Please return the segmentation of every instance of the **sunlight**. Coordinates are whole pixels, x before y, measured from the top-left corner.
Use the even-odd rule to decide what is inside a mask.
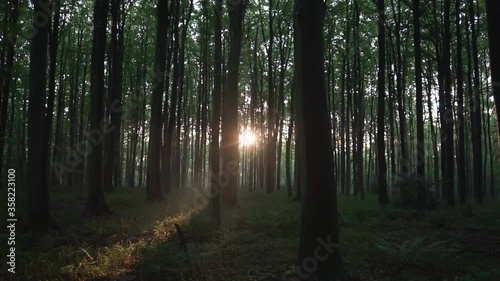
[[[250,130],[245,130],[244,132],[240,133],[239,140],[241,145],[244,146],[251,146],[255,144],[257,140],[255,133]]]

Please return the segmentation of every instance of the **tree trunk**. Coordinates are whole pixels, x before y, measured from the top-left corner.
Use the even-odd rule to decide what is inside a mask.
[[[450,70],[451,62],[451,35],[450,20],[451,0],[444,0],[444,18],[443,59],[444,81],[444,91],[443,95],[444,103],[444,111],[443,120],[441,120],[444,136],[445,151],[444,170],[444,189],[446,192],[447,205],[451,207],[455,206],[454,179],[454,146],[453,123],[453,116],[451,94],[451,68]]]
[[[326,7],[322,0],[296,0],[296,14],[298,38],[296,42],[299,46],[299,63],[294,67],[302,67],[301,74],[298,78],[302,80],[302,88],[296,102],[299,106],[298,117],[305,126],[298,131],[303,135],[304,165],[306,187],[303,201],[301,219],[300,238],[296,273],[304,280],[343,280],[338,242],[338,221],[336,187],[333,158],[331,128],[325,86],[323,25]],[[326,242],[331,246],[326,257],[319,257],[315,250],[319,246],[318,241]],[[308,261],[313,257],[317,263],[316,270],[310,270]]]
[[[8,34],[6,39],[4,35],[3,41],[5,40],[7,47],[7,53],[6,62],[4,68],[0,68],[0,72],[5,73],[3,79],[0,79],[0,83],[1,87],[3,87],[1,92],[2,96],[0,118],[0,171],[3,171],[2,168],[4,160],[4,153],[5,135],[7,120],[7,116],[8,102],[10,91],[10,84],[12,80],[12,75],[13,65],[15,53],[16,37],[17,37],[15,32],[11,32],[13,33]],[[9,20],[7,25],[10,25],[11,29],[16,29],[19,11],[19,5],[18,0],[13,0],[11,1],[6,1],[5,4],[10,11],[10,15]],[[2,178],[2,174],[0,174],[0,178]],[[5,16],[7,20],[7,13]]]
[[[46,80],[47,45],[48,41],[49,27],[48,23],[42,25],[34,18],[33,27],[39,31],[31,39],[30,68],[29,78],[30,82],[28,122],[28,203],[29,208],[28,212],[31,228],[36,231],[44,231],[48,230],[50,224],[49,203],[49,195],[47,173],[47,164],[48,162],[45,142],[39,140],[40,136],[44,136],[45,116]],[[34,13],[45,17],[45,19],[50,19],[50,2],[47,0],[33,1],[34,9]]]
[[[420,19],[421,15],[420,10],[420,0],[413,0],[413,6],[414,38],[415,52],[416,100],[417,134],[417,145],[416,149],[417,155],[417,174],[416,185],[417,183],[416,191],[417,195],[416,202],[417,208],[421,209],[424,208],[426,198],[425,197],[425,144],[423,112],[422,67],[421,41],[420,36]]]
[[[230,18],[229,29],[230,45],[226,84],[223,98],[222,119],[221,141],[222,167],[223,172],[228,173],[228,184],[223,188],[222,198],[225,203],[231,206],[237,206],[237,200],[238,179],[239,171],[239,140],[238,117],[238,101],[239,93],[238,86],[242,37],[242,24],[246,7],[246,2],[242,1],[228,2],[229,20]]]
[[[107,109],[110,113],[110,120],[111,132],[106,135],[105,164],[103,174],[103,187],[105,192],[112,192],[120,184],[113,180],[119,172],[121,159],[120,155],[121,147],[121,131],[122,115],[123,111],[122,104],[123,60],[124,52],[124,30],[125,20],[122,16],[122,0],[111,0],[111,14],[112,18],[111,37],[111,57],[110,86]]]
[[[457,116],[457,129],[458,133],[457,148],[457,175],[458,187],[460,202],[462,205],[466,204],[467,196],[467,187],[465,165],[465,132],[464,125],[465,127],[464,118],[464,90],[463,86],[464,82],[463,75],[462,42],[461,31],[461,16],[460,0],[455,0],[455,19],[457,42],[456,46],[457,56],[456,74],[457,82],[457,97],[458,101]]]
[[[500,26],[500,5],[499,1],[491,0],[486,0],[487,21],[488,29],[489,43],[490,57],[490,61],[492,88],[494,99],[497,123],[497,130],[499,147],[500,149],[500,39],[497,34],[494,30]]]
[[[86,177],[87,188],[88,192],[87,197],[87,201],[84,212],[85,216],[97,216],[111,213],[104,199],[103,186],[103,171],[102,167],[103,153],[103,145],[104,135],[107,128],[102,124],[104,117],[104,68],[106,36],[106,31],[108,4],[108,0],[96,0],[94,10],[94,20],[93,43],[91,63],[91,97],[89,117],[90,123],[87,138],[88,141],[93,147],[87,158]]]
[[[377,152],[378,174],[378,183],[379,203],[386,206],[388,203],[387,178],[386,171],[387,169],[385,155],[385,138],[384,134],[385,130],[385,13],[384,0],[377,0],[378,16],[378,39],[379,55],[378,78],[377,90],[378,92],[378,103],[377,126]]]
[[[483,150],[482,145],[481,116],[480,84],[480,77],[478,56],[477,35],[475,19],[476,16],[474,12],[474,4],[472,0],[468,0],[469,12],[469,19],[470,25],[473,67],[473,86],[472,91],[469,91],[471,123],[472,128],[473,176],[474,195],[476,202],[480,203],[483,199],[483,164],[482,156]]]
[[[162,191],[160,171],[160,151],[161,143],[162,121],[162,102],[165,83],[166,55],[168,24],[168,10],[168,0],[159,0],[157,8],[157,32],[156,37],[155,68],[155,75],[153,83],[153,91],[151,99],[151,114],[150,133],[148,149],[147,178],[147,199],[150,201],[158,201],[162,200]]]
[[[210,185],[213,196],[211,200],[211,206],[212,218],[216,226],[221,226],[220,209],[220,158],[219,151],[220,153],[219,141],[221,104],[222,88],[222,42],[221,35],[223,11],[223,5],[222,0],[216,0],[214,7],[215,34],[214,39],[214,88],[212,100],[213,104],[211,124],[212,133],[210,143],[210,164],[211,174]]]
[[[274,89],[273,66],[274,63],[273,58],[273,45],[274,41],[273,26],[273,20],[274,18],[272,14],[273,6],[273,0],[269,0],[269,42],[267,50],[267,55],[268,71],[267,75],[268,81],[268,123],[267,146],[266,172],[266,192],[270,193],[275,190],[276,178],[276,153],[275,116],[275,100]]]

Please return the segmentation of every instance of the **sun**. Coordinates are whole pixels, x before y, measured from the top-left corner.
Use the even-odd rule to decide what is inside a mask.
[[[251,146],[255,144],[257,140],[256,134],[249,130],[246,130],[241,133],[240,134],[239,139],[240,145],[245,146]]]

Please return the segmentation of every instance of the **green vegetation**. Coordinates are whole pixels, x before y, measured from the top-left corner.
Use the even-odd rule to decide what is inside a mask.
[[[211,225],[209,213],[202,209],[192,213],[178,214],[177,204],[193,205],[189,194],[172,191],[169,203],[145,203],[143,189],[119,189],[116,193],[108,195],[110,207],[117,211],[112,215],[85,220],[81,215],[85,194],[56,192],[52,201],[53,216],[63,230],[50,232],[39,236],[30,233],[18,235],[17,280],[65,280],[280,280],[289,273],[295,258],[299,240],[300,204],[279,193],[268,195],[260,192],[241,193],[239,207],[234,209],[223,208],[222,227],[219,231]],[[341,249],[345,271],[355,280],[415,280],[493,281],[500,279],[500,204],[496,202],[472,206],[473,215],[467,215],[468,209],[421,211],[401,209],[391,206],[380,208],[375,197],[368,196],[364,202],[356,198],[341,196],[339,200]],[[187,241],[187,252],[184,252],[173,223],[178,223]]]

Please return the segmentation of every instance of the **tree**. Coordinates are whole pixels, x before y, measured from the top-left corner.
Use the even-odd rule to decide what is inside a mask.
[[[211,192],[216,195],[212,199],[212,214],[215,225],[220,226],[221,223],[220,218],[220,158],[219,152],[220,150],[219,143],[220,119],[222,87],[222,44],[221,39],[222,19],[223,9],[222,0],[216,0],[214,7],[214,18],[215,22],[214,29],[215,33],[214,42],[214,80],[213,103],[213,109],[211,123],[212,130],[210,148],[210,166],[212,179],[211,179]]]
[[[229,205],[234,206],[237,204],[238,175],[239,173],[239,140],[238,117],[238,100],[239,92],[238,88],[240,61],[242,40],[242,24],[246,7],[246,1],[228,1],[229,23],[229,33],[230,43],[229,56],[227,64],[227,73],[226,84],[223,99],[221,140],[222,168],[229,173],[228,185],[224,187],[222,197],[224,202]]]
[[[425,201],[425,186],[424,188],[425,180],[425,154],[424,131],[423,109],[422,68],[421,42],[420,19],[420,0],[413,0],[414,43],[415,47],[415,76],[416,92],[417,138],[417,191],[416,189],[417,197],[417,208],[423,208]]]
[[[161,109],[165,81],[166,57],[168,22],[168,0],[159,0],[157,8],[157,30],[156,37],[155,68],[155,74],[153,84],[153,91],[151,99],[151,112],[150,135],[148,148],[147,185],[147,199],[151,201],[158,201],[162,199],[162,192],[160,172],[160,151],[161,143],[162,121],[162,107]]]
[[[463,72],[462,47],[461,26],[461,15],[460,0],[455,0],[455,19],[457,42],[456,46],[457,52],[457,64],[456,68],[458,109],[457,110],[457,129],[458,133],[457,150],[457,176],[459,196],[461,204],[465,204],[467,199],[467,186],[465,166],[465,132],[464,125],[465,127],[464,118],[464,92],[463,83],[464,85]]]
[[[385,138],[384,134],[385,130],[385,39],[385,9],[384,0],[377,0],[378,18],[378,47],[379,51],[378,72],[378,82],[377,86],[378,98],[377,131],[377,143],[378,181],[379,203],[383,205],[388,204],[387,177],[387,166],[385,156]]]
[[[338,243],[338,222],[336,188],[336,182],[334,176],[334,169],[331,128],[326,95],[324,63],[324,33],[325,3],[321,0],[296,0],[296,13],[297,37],[296,45],[299,49],[299,63],[294,67],[301,67],[301,75],[297,78],[301,80],[302,89],[298,94],[297,104],[300,109],[297,113],[304,125],[298,132],[303,135],[304,161],[305,192],[302,204],[302,208],[298,257],[298,265],[302,267],[301,279],[310,280],[342,280],[341,259],[336,243]],[[330,247],[328,257],[319,257],[315,250],[321,240],[326,241]],[[315,270],[307,270],[307,263],[313,256],[315,260]]]
[[[104,190],[108,192],[114,191],[119,184],[120,158],[122,114],[122,94],[123,74],[124,38],[125,13],[123,10],[123,0],[111,0],[111,15],[112,19],[110,48],[111,46],[111,68],[109,82],[109,91],[107,103],[107,111],[106,118],[113,129],[110,133],[106,135],[105,157],[106,161],[104,166],[103,179]]]
[[[444,146],[445,153],[443,169],[444,183],[444,188],[448,206],[453,207],[455,203],[454,182],[454,146],[453,123],[453,114],[451,96],[451,35],[450,20],[451,0],[444,0],[444,23],[443,54],[444,82],[444,92],[442,97],[443,101],[444,109],[443,119],[441,120],[445,147]]]
[[[16,40],[17,38],[16,33],[13,32],[2,36],[5,42],[7,51],[5,66],[0,68],[4,77],[0,78],[0,93],[2,94],[0,112],[0,171],[2,171],[4,151],[5,135],[7,120],[7,113],[9,96],[11,91],[12,74],[14,61]],[[5,1],[6,10],[5,19],[5,29],[6,31],[9,24],[11,29],[16,29],[19,12],[19,4],[18,0],[13,0],[11,1]],[[2,63],[3,65],[3,58]]]
[[[57,62],[57,57],[59,44],[60,6],[60,1],[54,1],[53,10],[54,15],[51,24],[51,29],[49,32],[49,61],[50,59],[49,68],[47,105],[47,107],[45,122],[45,127],[43,139],[47,148],[44,152],[48,154],[45,156],[47,163],[49,172],[48,177],[48,182],[49,186],[53,182],[51,168],[51,160],[55,160],[57,149],[56,144],[54,150],[54,155],[52,159],[50,154],[51,148],[50,148],[52,141],[52,135],[53,115],[55,94]],[[58,108],[63,108],[59,104],[58,102]],[[56,132],[59,132],[59,127],[57,127]],[[56,133],[56,139],[60,134]],[[59,119],[57,124],[60,124]]]
[[[28,129],[28,202],[29,209],[28,212],[31,228],[36,231],[47,231],[50,225],[48,177],[47,160],[45,158],[48,154],[43,151],[47,148],[40,139],[44,132],[46,88],[46,73],[48,38],[50,25],[47,23],[50,19],[50,5],[48,0],[43,0],[39,1],[33,1],[34,8],[33,29],[37,31],[31,39],[30,68],[29,78],[30,84],[29,96]]]
[[[479,66],[476,24],[476,16],[474,12],[474,5],[473,0],[468,0],[469,13],[469,17],[471,37],[472,52],[473,70],[473,86],[469,92],[471,123],[471,132],[473,159],[473,177],[474,195],[476,202],[482,202],[483,198],[483,159],[482,155],[483,151],[482,144],[481,116],[480,75]]]
[[[500,24],[500,5],[499,1],[490,0],[486,0],[487,22],[489,39],[490,61],[492,88],[494,99],[496,112],[498,140],[499,146],[500,148],[500,40],[494,31]]]
[[[108,0],[96,0],[94,8],[94,22],[91,63],[91,84],[89,129],[87,135],[88,144],[92,146],[87,148],[90,152],[87,157],[86,166],[87,202],[83,213],[87,216],[95,216],[111,214],[105,201],[103,189],[103,144],[104,134],[107,129],[103,124],[104,120],[104,66],[106,38],[106,30],[108,6]]]
[[[276,115],[275,102],[273,70],[274,61],[273,58],[273,46],[274,40],[273,23],[274,19],[273,12],[273,0],[269,0],[268,26],[269,30],[269,41],[267,49],[267,57],[268,71],[267,75],[268,79],[268,125],[267,144],[266,151],[267,155],[266,168],[266,190],[268,194],[275,190],[276,180],[276,138],[275,129]]]

